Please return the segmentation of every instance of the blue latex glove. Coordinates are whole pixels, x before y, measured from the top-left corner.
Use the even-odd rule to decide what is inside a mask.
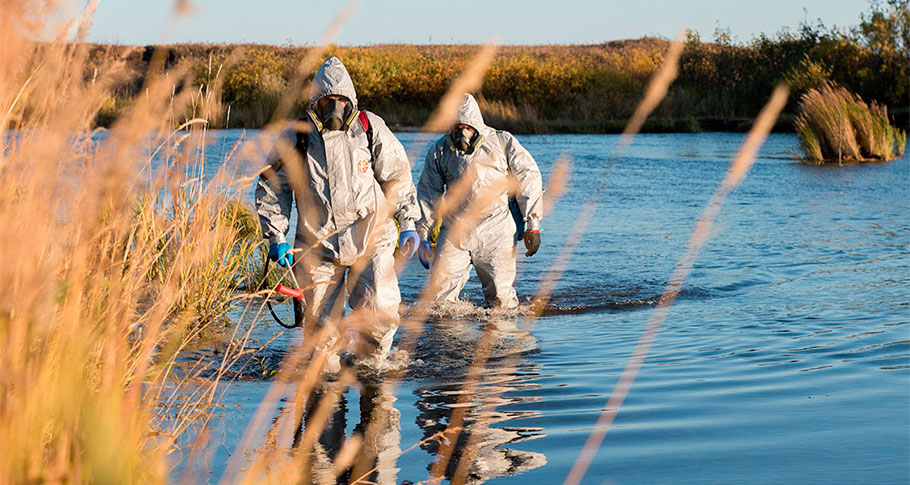
[[[409,258],[411,258],[415,253],[420,242],[420,238],[415,230],[407,230],[401,232],[399,236],[399,252]]]
[[[429,241],[423,241],[420,246],[418,253],[418,257],[420,262],[424,267],[426,269],[430,269],[430,264],[429,260],[433,253],[433,249]]]
[[[284,267],[288,267],[293,264],[293,254],[290,252],[292,248],[290,244],[286,243],[274,243],[269,246],[269,251],[268,258]]]

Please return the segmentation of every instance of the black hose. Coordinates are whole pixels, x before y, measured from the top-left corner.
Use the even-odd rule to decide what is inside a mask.
[[[293,306],[294,318],[294,325],[286,325],[277,315],[274,311],[269,297],[266,301],[267,306],[274,320],[281,326],[289,329],[301,327],[303,322],[303,314],[302,305],[299,299],[295,298],[291,298]],[[270,260],[266,257],[264,264],[264,271],[262,280],[265,284],[269,271],[269,266]]]

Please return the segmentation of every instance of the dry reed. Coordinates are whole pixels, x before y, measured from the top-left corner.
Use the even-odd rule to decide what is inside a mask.
[[[820,88],[811,89],[801,97],[799,107],[800,113],[795,122],[798,135],[808,161],[819,163],[826,162],[839,162],[888,161],[903,157],[906,140],[906,133],[890,124],[886,106],[876,103],[866,104],[861,98],[832,83],[827,83]]]
[[[676,267],[655,310],[635,348],[595,426],[565,481],[567,485],[579,484],[617,414],[643,363],[671,306],[689,273],[698,254],[706,242],[714,221],[728,195],[745,177],[752,165],[757,152],[771,130],[786,102],[789,90],[786,86],[779,86],[772,94],[771,98],[757,119],[752,129],[732,162],[726,175],[697,222],[687,248]]]

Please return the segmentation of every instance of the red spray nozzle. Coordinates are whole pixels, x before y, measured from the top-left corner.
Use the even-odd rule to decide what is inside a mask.
[[[295,298],[302,300],[304,299],[303,290],[299,289],[290,288],[283,285],[279,284],[276,289],[277,292],[290,297]]]

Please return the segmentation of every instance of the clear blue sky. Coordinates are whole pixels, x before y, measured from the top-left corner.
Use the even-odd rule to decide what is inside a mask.
[[[747,41],[761,32],[772,34],[787,26],[796,29],[803,18],[814,22],[818,17],[828,26],[850,27],[858,23],[860,13],[869,9],[868,0],[764,0],[760,1],[720,0],[671,1],[667,0],[611,1],[556,0],[459,1],[437,2],[413,0],[362,0],[353,17],[343,27],[335,42],[344,45],[365,45],[381,43],[480,43],[494,36],[504,44],[591,43],[653,35],[671,37],[682,27],[694,28],[705,40],[712,39],[716,25],[730,29],[738,41]],[[173,26],[169,19],[174,2],[170,0],[100,0],[90,37],[90,41],[126,44],[146,44],[166,42],[246,42],[299,45],[316,43],[329,21],[346,2],[319,0],[189,0],[196,8],[196,14],[180,18]]]

